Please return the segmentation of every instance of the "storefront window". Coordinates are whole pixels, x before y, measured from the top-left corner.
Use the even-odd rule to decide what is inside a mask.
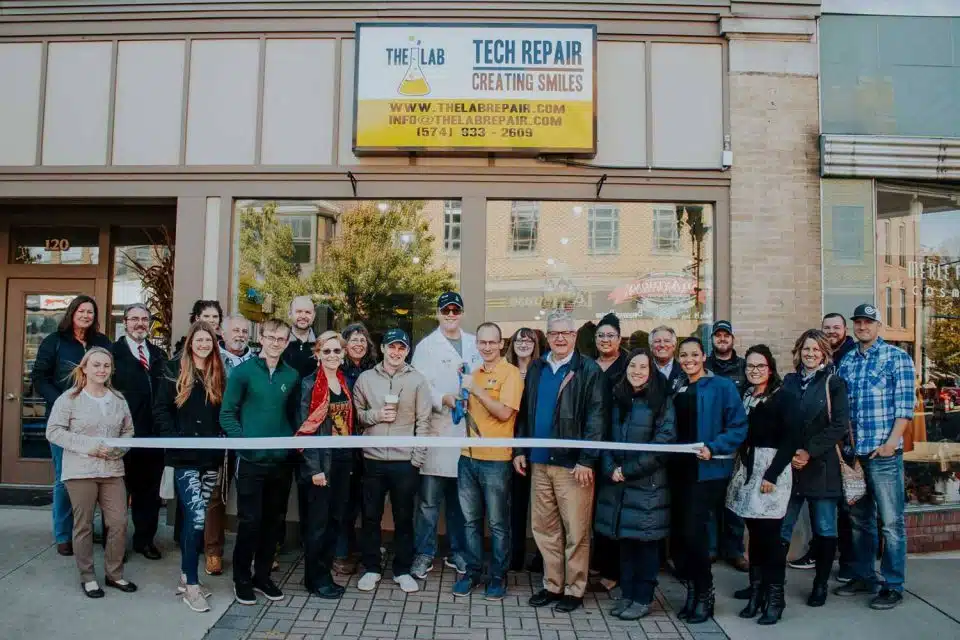
[[[877,245],[889,251],[877,259],[877,287],[885,302],[887,323],[882,332],[884,339],[904,349],[914,359],[918,385],[916,413],[911,429],[916,449],[906,454],[908,499],[914,504],[960,502],[956,474],[960,469],[960,366],[960,189],[947,189],[919,184],[878,184],[876,194],[878,229]],[[892,298],[897,291],[898,313],[894,314]]]
[[[486,320],[497,322],[508,336],[521,327],[545,330],[546,316],[554,309],[563,308],[572,314],[581,330],[580,349],[591,354],[594,324],[608,312],[614,312],[620,317],[625,348],[648,345],[649,331],[662,324],[673,326],[679,335],[704,335],[713,318],[713,206],[706,204],[621,202],[609,203],[535,201],[490,201],[487,210]]]
[[[287,318],[290,301],[296,296],[311,295],[318,314],[313,330],[340,329],[352,321],[364,321],[376,341],[387,328],[399,326],[409,331],[416,342],[435,327],[435,301],[441,292],[460,287],[460,200],[409,201],[245,200],[236,202],[234,227],[233,292],[229,306],[257,323],[269,317]]]
[[[115,228],[111,230],[111,240],[113,252],[110,317],[105,330],[114,340],[123,334],[123,310],[131,304],[144,302],[152,312],[151,339],[162,348],[170,346],[173,294],[173,258],[170,248],[174,243],[174,239],[164,227],[154,228]]]
[[[12,263],[21,264],[95,265],[99,263],[99,229],[95,227],[62,227],[16,226],[11,229]]]

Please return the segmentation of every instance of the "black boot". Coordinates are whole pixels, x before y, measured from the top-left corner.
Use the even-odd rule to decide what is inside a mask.
[[[678,619],[685,620],[692,614],[695,608],[697,598],[695,589],[692,582],[683,582],[687,590],[684,604],[682,608],[678,613]]]
[[[707,621],[713,616],[715,604],[715,591],[712,586],[701,594],[697,594],[695,607],[692,612],[686,620],[687,624],[699,624]]]
[[[755,585],[751,585],[753,589],[751,596],[747,604],[739,613],[739,617],[746,619],[750,619],[754,617],[765,608],[766,602],[766,584],[759,582]]]
[[[749,586],[743,589],[738,590],[734,592],[734,599],[741,600],[751,600],[761,582],[761,568],[751,565],[749,569]]]
[[[812,607],[822,607],[826,602],[828,590],[827,586],[834,561],[837,545],[837,537],[819,537],[814,539],[817,543],[815,559],[816,565],[816,571],[812,591],[808,599],[807,604]]]
[[[774,625],[779,621],[785,608],[784,584],[772,584],[767,586],[766,593],[766,604],[762,615],[756,622],[761,625]]]

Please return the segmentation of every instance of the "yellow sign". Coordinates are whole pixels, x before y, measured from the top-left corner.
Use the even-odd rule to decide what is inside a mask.
[[[499,25],[384,25],[360,24],[357,29],[354,153],[359,154],[466,152],[492,152],[531,155],[554,153],[593,156],[596,149],[595,100],[595,28],[591,26]]]

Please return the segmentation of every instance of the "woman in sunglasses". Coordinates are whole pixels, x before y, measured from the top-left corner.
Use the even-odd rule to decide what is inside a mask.
[[[354,469],[354,455],[352,449],[335,448],[331,449],[304,449],[298,488],[306,492],[305,561],[305,586],[312,595],[326,599],[340,599],[345,589],[333,580],[332,567],[337,542],[349,497],[351,476]],[[301,384],[300,425],[296,436],[348,436],[353,434],[354,418],[352,398],[342,367],[347,342],[336,331],[327,331],[318,338],[314,346],[314,353],[320,365],[315,373],[305,378]]]

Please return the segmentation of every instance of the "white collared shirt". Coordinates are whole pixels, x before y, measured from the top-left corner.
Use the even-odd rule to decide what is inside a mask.
[[[126,342],[135,359],[139,362],[140,358],[139,349],[142,345],[143,349],[143,353],[149,365],[151,359],[146,340],[141,343],[138,343],[128,336],[125,336]]]
[[[570,363],[574,355],[574,351],[572,351],[563,359],[559,361],[556,361],[553,356],[552,350],[546,357],[546,361],[551,368],[555,375],[559,368],[566,364]]]
[[[661,367],[659,364],[656,364],[657,369],[669,380],[673,368],[675,364],[675,362],[672,358],[667,365]]]

